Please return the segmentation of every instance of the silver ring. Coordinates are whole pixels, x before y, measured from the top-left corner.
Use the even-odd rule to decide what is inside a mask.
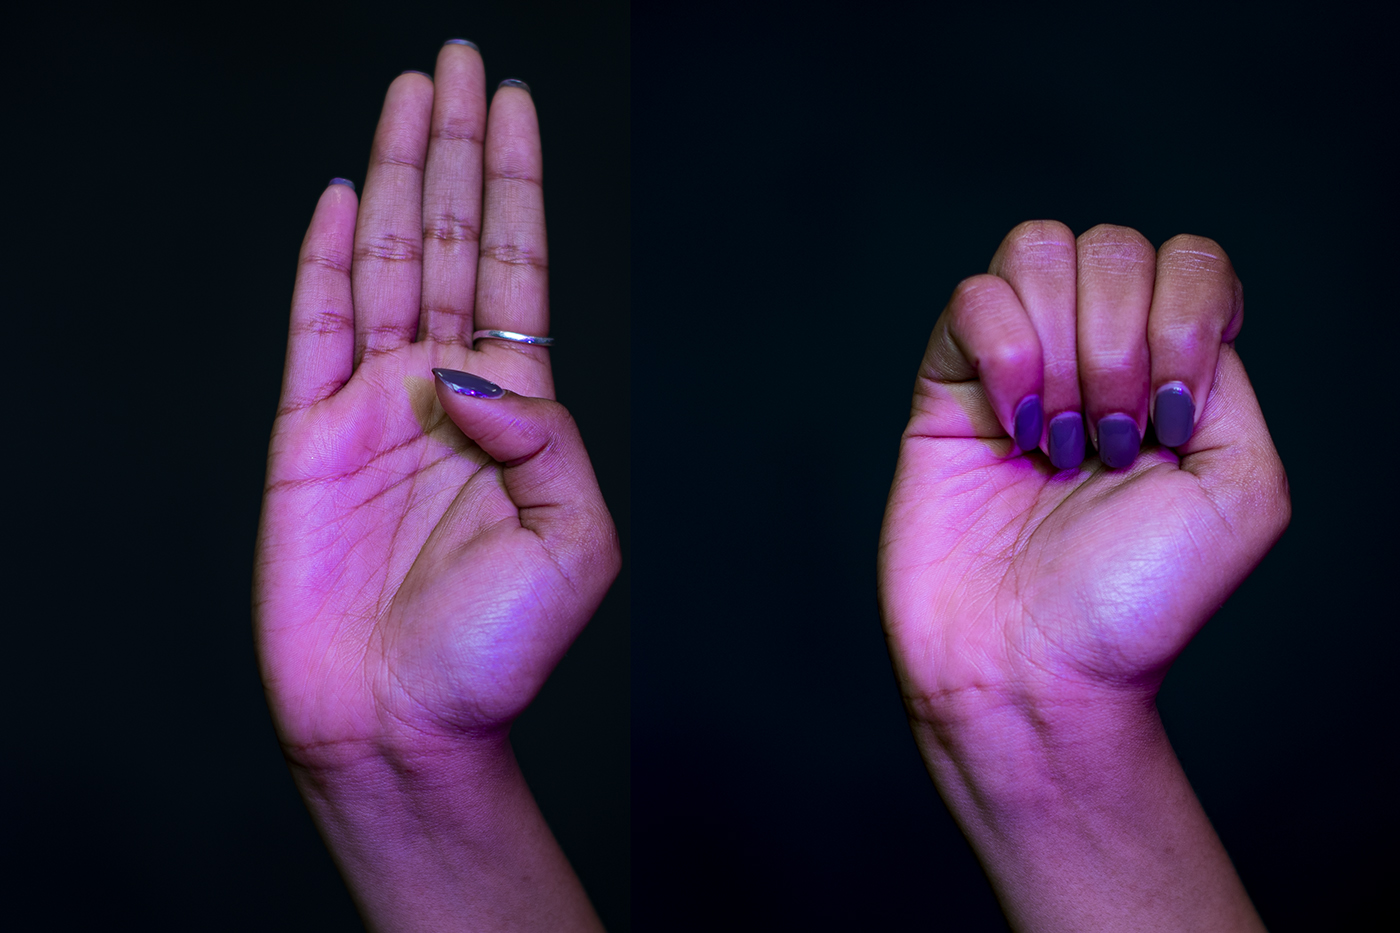
[[[474,343],[481,339],[496,339],[545,347],[549,347],[554,343],[554,338],[550,337],[529,335],[520,333],[494,329],[475,330],[472,339]]]

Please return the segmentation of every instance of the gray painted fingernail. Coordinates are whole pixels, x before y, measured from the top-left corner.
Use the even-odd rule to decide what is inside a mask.
[[[522,80],[514,78],[508,78],[499,83],[498,87],[513,87],[523,89],[528,93],[532,93],[528,84]]]
[[[409,69],[401,72],[401,76],[408,74],[417,74],[432,79],[432,76],[426,72],[418,70]]]
[[[1192,434],[1194,414],[1194,400],[1188,388],[1182,382],[1172,382],[1161,386],[1156,395],[1154,409],[1154,427],[1158,440],[1163,446],[1176,447],[1186,443]]]
[[[1051,462],[1057,469],[1064,470],[1076,468],[1082,463],[1085,453],[1085,441],[1083,419],[1079,412],[1064,412],[1051,419],[1049,427],[1049,454]]]
[[[446,40],[445,45],[459,45],[466,46],[475,50],[479,51],[479,47],[473,42],[466,39],[454,38]]]
[[[433,374],[455,393],[487,399],[501,398],[505,393],[501,387],[479,376],[461,371],[439,368],[433,368]]]
[[[349,187],[353,192],[356,188],[354,182],[348,179],[337,177],[330,180],[329,185],[341,185]]]
[[[1116,469],[1132,465],[1140,449],[1140,436],[1135,420],[1126,414],[1117,413],[1106,416],[1098,422],[1098,447],[1101,460],[1108,467]]]
[[[1039,395],[1030,395],[1023,399],[1016,409],[1014,419],[1014,429],[1016,445],[1023,451],[1029,451],[1038,448],[1043,428],[1043,410]]]

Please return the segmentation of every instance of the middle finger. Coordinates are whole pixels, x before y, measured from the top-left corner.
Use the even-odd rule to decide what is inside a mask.
[[[1101,225],[1084,232],[1077,240],[1078,272],[1078,314],[1077,337],[1080,380],[1089,430],[1104,464],[1111,468],[1127,467],[1136,459],[1147,420],[1150,359],[1147,338],[1147,322],[1154,287],[1156,254],[1150,243],[1137,231],[1124,227]]]
[[[447,345],[470,346],[481,225],[482,153],[487,111],[484,66],[478,50],[462,40],[452,40],[440,50],[435,74],[435,91],[423,191],[423,228],[424,246],[420,332],[430,341]]]

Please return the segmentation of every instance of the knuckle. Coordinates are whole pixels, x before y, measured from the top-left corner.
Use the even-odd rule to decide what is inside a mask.
[[[446,303],[438,301],[424,303],[423,311],[429,318],[442,318],[452,320],[460,320],[468,318],[473,314],[471,308]]]
[[[302,253],[299,265],[304,268],[319,268],[342,275],[348,274],[351,268],[351,256],[342,250],[323,246],[318,248],[309,248]]]
[[[480,255],[485,259],[504,264],[531,267],[547,271],[547,261],[542,249],[537,249],[526,243],[503,241],[504,242],[483,244]]]
[[[505,167],[485,172],[484,181],[502,186],[518,185],[535,189],[542,189],[542,180],[537,172],[532,171],[522,166],[516,167]]]
[[[470,112],[461,112],[448,109],[432,127],[431,138],[450,142],[463,142],[478,146],[482,145],[484,141],[481,129],[481,121],[478,115]]]
[[[1002,244],[1003,261],[1009,270],[1020,269],[1031,271],[1068,266],[1072,269],[1076,258],[1076,243],[1074,235],[1066,225],[1057,221],[1035,220],[1020,223],[1008,233]]]
[[[425,152],[422,146],[406,140],[391,138],[383,141],[375,150],[373,160],[374,167],[394,169],[399,168],[408,169],[416,173],[421,173],[424,167]]]
[[[1234,278],[1234,270],[1227,255],[1217,242],[1209,238],[1186,234],[1179,234],[1166,241],[1159,251],[1159,264],[1167,273]]]
[[[1081,355],[1079,363],[1081,376],[1091,381],[1115,381],[1131,377],[1136,379],[1146,371],[1146,352],[1137,348],[1102,350]]]
[[[304,320],[298,322],[291,327],[292,336],[309,336],[316,337],[337,334],[353,328],[353,322],[349,314],[335,308],[322,308]]]
[[[1217,347],[1221,340],[1221,321],[1200,315],[1190,315],[1162,321],[1153,316],[1149,323],[1149,342],[1157,349],[1170,349],[1192,355],[1204,349]]]
[[[1135,229],[1116,225],[1100,224],[1083,233],[1076,242],[1079,262],[1096,268],[1113,271],[1135,268],[1148,263],[1156,264],[1156,252],[1146,238]]]
[[[952,313],[955,318],[960,318],[975,314],[981,308],[1003,297],[1009,289],[1009,285],[1002,279],[990,274],[979,274],[962,280],[954,288],[949,304]]]
[[[357,244],[354,256],[356,261],[373,260],[385,262],[419,262],[422,257],[422,241],[420,236],[411,236],[389,231],[384,231],[368,235],[362,243]]]
[[[424,222],[424,237],[448,243],[474,243],[480,240],[480,224],[473,218],[447,213],[430,216]]]
[[[1027,342],[1018,340],[1005,340],[995,345],[982,353],[979,362],[980,367],[986,367],[994,370],[1019,372],[1039,364],[1039,361],[1034,347]]]

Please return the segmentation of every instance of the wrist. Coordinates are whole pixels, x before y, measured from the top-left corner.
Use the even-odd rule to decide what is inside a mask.
[[[461,787],[491,788],[513,779],[518,773],[507,733],[503,731],[476,736],[382,735],[329,742],[283,743],[283,753],[296,782],[305,796],[335,803],[371,796],[387,800],[403,797],[424,797],[459,794]]]
[[[1052,686],[1022,683],[1015,686],[974,685],[906,701],[914,736],[930,772],[946,797],[963,792],[1000,807],[1035,808],[1050,800],[1096,795],[1109,774],[1121,776],[1125,766],[1172,754],[1155,707],[1155,690],[1113,689],[1058,681]]]
[[[548,930],[597,930],[599,926],[588,899],[538,809],[504,735],[453,742],[395,743],[353,753],[344,748],[320,756],[317,768],[293,763],[292,769],[299,788],[370,930],[440,930],[514,928]]]
[[[358,901],[374,878],[434,877],[445,881],[456,878],[483,853],[509,845],[509,830],[499,818],[503,812],[533,803],[507,742],[492,747],[464,748],[429,747],[415,751],[401,746],[389,749],[377,745],[319,750],[313,766],[292,761],[293,778],[327,845]]]
[[[937,697],[935,702],[910,703],[911,723],[923,758],[947,805],[977,853],[1014,929],[1094,931],[1123,930],[1261,931],[1259,920],[1177,761],[1153,703],[1154,690],[1107,691],[1097,688],[1013,691],[972,688]]]

